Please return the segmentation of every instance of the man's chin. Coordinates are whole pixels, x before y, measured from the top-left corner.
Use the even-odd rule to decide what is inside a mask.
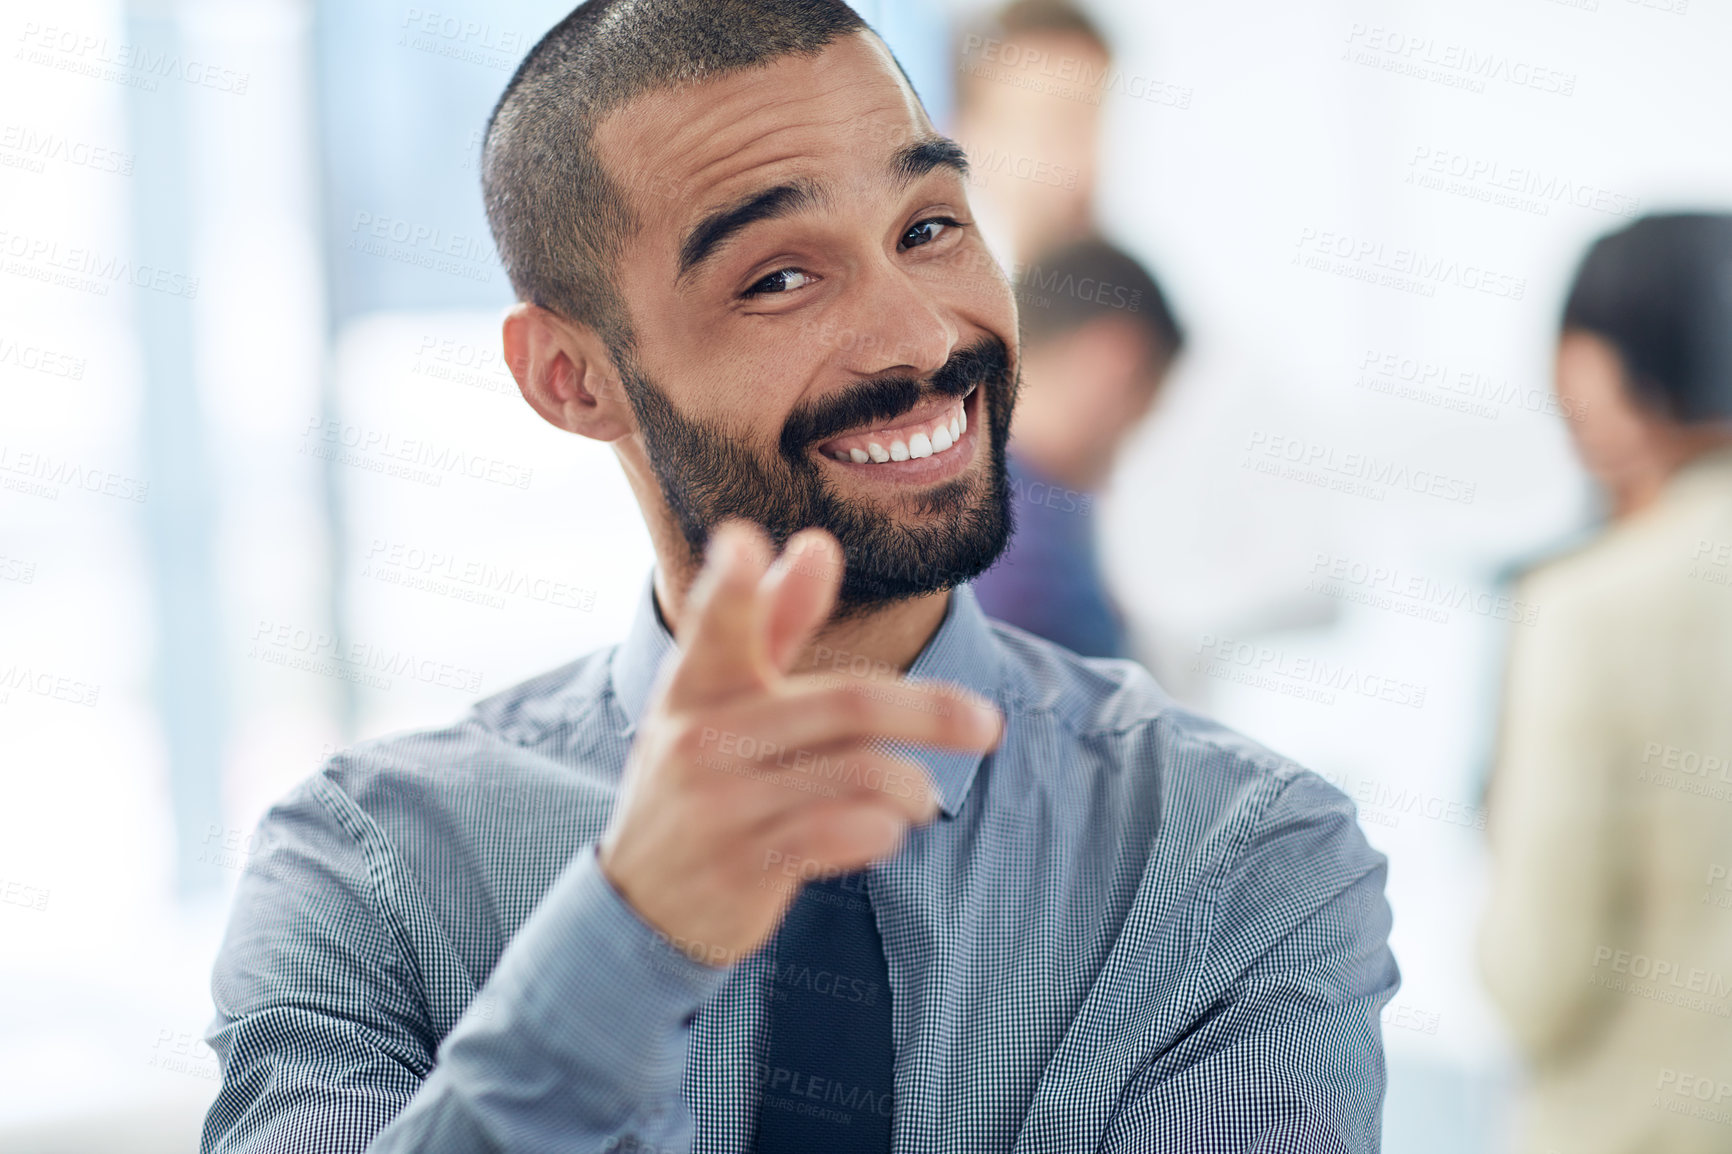
[[[984,479],[962,478],[921,495],[921,509],[865,517],[856,505],[848,526],[832,526],[847,559],[837,605],[842,616],[854,616],[890,604],[950,589],[979,575],[999,557],[1009,539],[1009,511]]]

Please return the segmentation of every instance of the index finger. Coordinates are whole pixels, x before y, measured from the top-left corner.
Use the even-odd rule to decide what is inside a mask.
[[[984,753],[996,747],[1003,734],[1003,717],[994,705],[959,687],[941,682],[894,681],[866,683],[838,675],[803,675],[783,681],[774,693],[729,710],[717,724],[793,750],[818,750],[841,744],[873,739]]]
[[[677,626],[680,652],[666,690],[666,700],[677,707],[703,705],[766,686],[772,672],[764,617],[767,607],[758,593],[770,558],[767,539],[757,527],[739,520],[720,524],[711,534],[703,567],[688,592]]]

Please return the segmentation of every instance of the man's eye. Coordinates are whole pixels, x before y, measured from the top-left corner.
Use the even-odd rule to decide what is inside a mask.
[[[938,217],[920,221],[903,234],[899,248],[904,249],[921,246],[935,241],[945,228],[962,227],[960,222],[952,218]]]
[[[812,279],[807,273],[795,268],[787,268],[771,273],[745,291],[744,296],[753,297],[760,295],[783,293],[802,287],[810,283]]]

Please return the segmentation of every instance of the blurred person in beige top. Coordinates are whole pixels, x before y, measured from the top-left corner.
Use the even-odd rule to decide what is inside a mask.
[[[1589,544],[1526,575],[1520,597],[1538,606],[1537,622],[1513,640],[1496,767],[1490,789],[1491,894],[1479,945],[1484,977],[1529,1066],[1518,1150],[1567,1154],[1732,1151],[1732,423],[1732,216],[1697,214],[1646,217],[1594,244],[1578,272],[1566,305],[1556,363],[1557,388],[1580,454],[1608,498],[1612,520]]]

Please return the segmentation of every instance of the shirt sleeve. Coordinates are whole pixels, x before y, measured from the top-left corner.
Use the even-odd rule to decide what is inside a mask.
[[[223,1083],[204,1125],[203,1154],[309,1154],[488,1151],[530,1154],[631,1149],[685,1150],[693,1124],[680,1092],[691,1018],[725,980],[727,973],[685,957],[644,923],[604,877],[589,845],[574,857],[507,947],[473,1004],[442,1040],[429,1023],[427,992],[397,916],[380,898],[379,876],[398,868],[376,827],[330,779],[314,778],[265,816],[212,977],[217,1015],[206,1038],[223,1066]]]
[[[1386,861],[1365,843],[1347,799],[1309,773],[1286,787],[1241,860],[1222,886],[1202,967],[1235,976],[1219,987],[1212,1003],[1198,1006],[1194,1025],[1147,1061],[1127,1089],[1101,1148],[1104,1154],[1264,1152],[1271,1154],[1357,1154],[1379,1150],[1385,1076],[1380,1011],[1399,986],[1399,972],[1386,941],[1392,920],[1384,894]]]

